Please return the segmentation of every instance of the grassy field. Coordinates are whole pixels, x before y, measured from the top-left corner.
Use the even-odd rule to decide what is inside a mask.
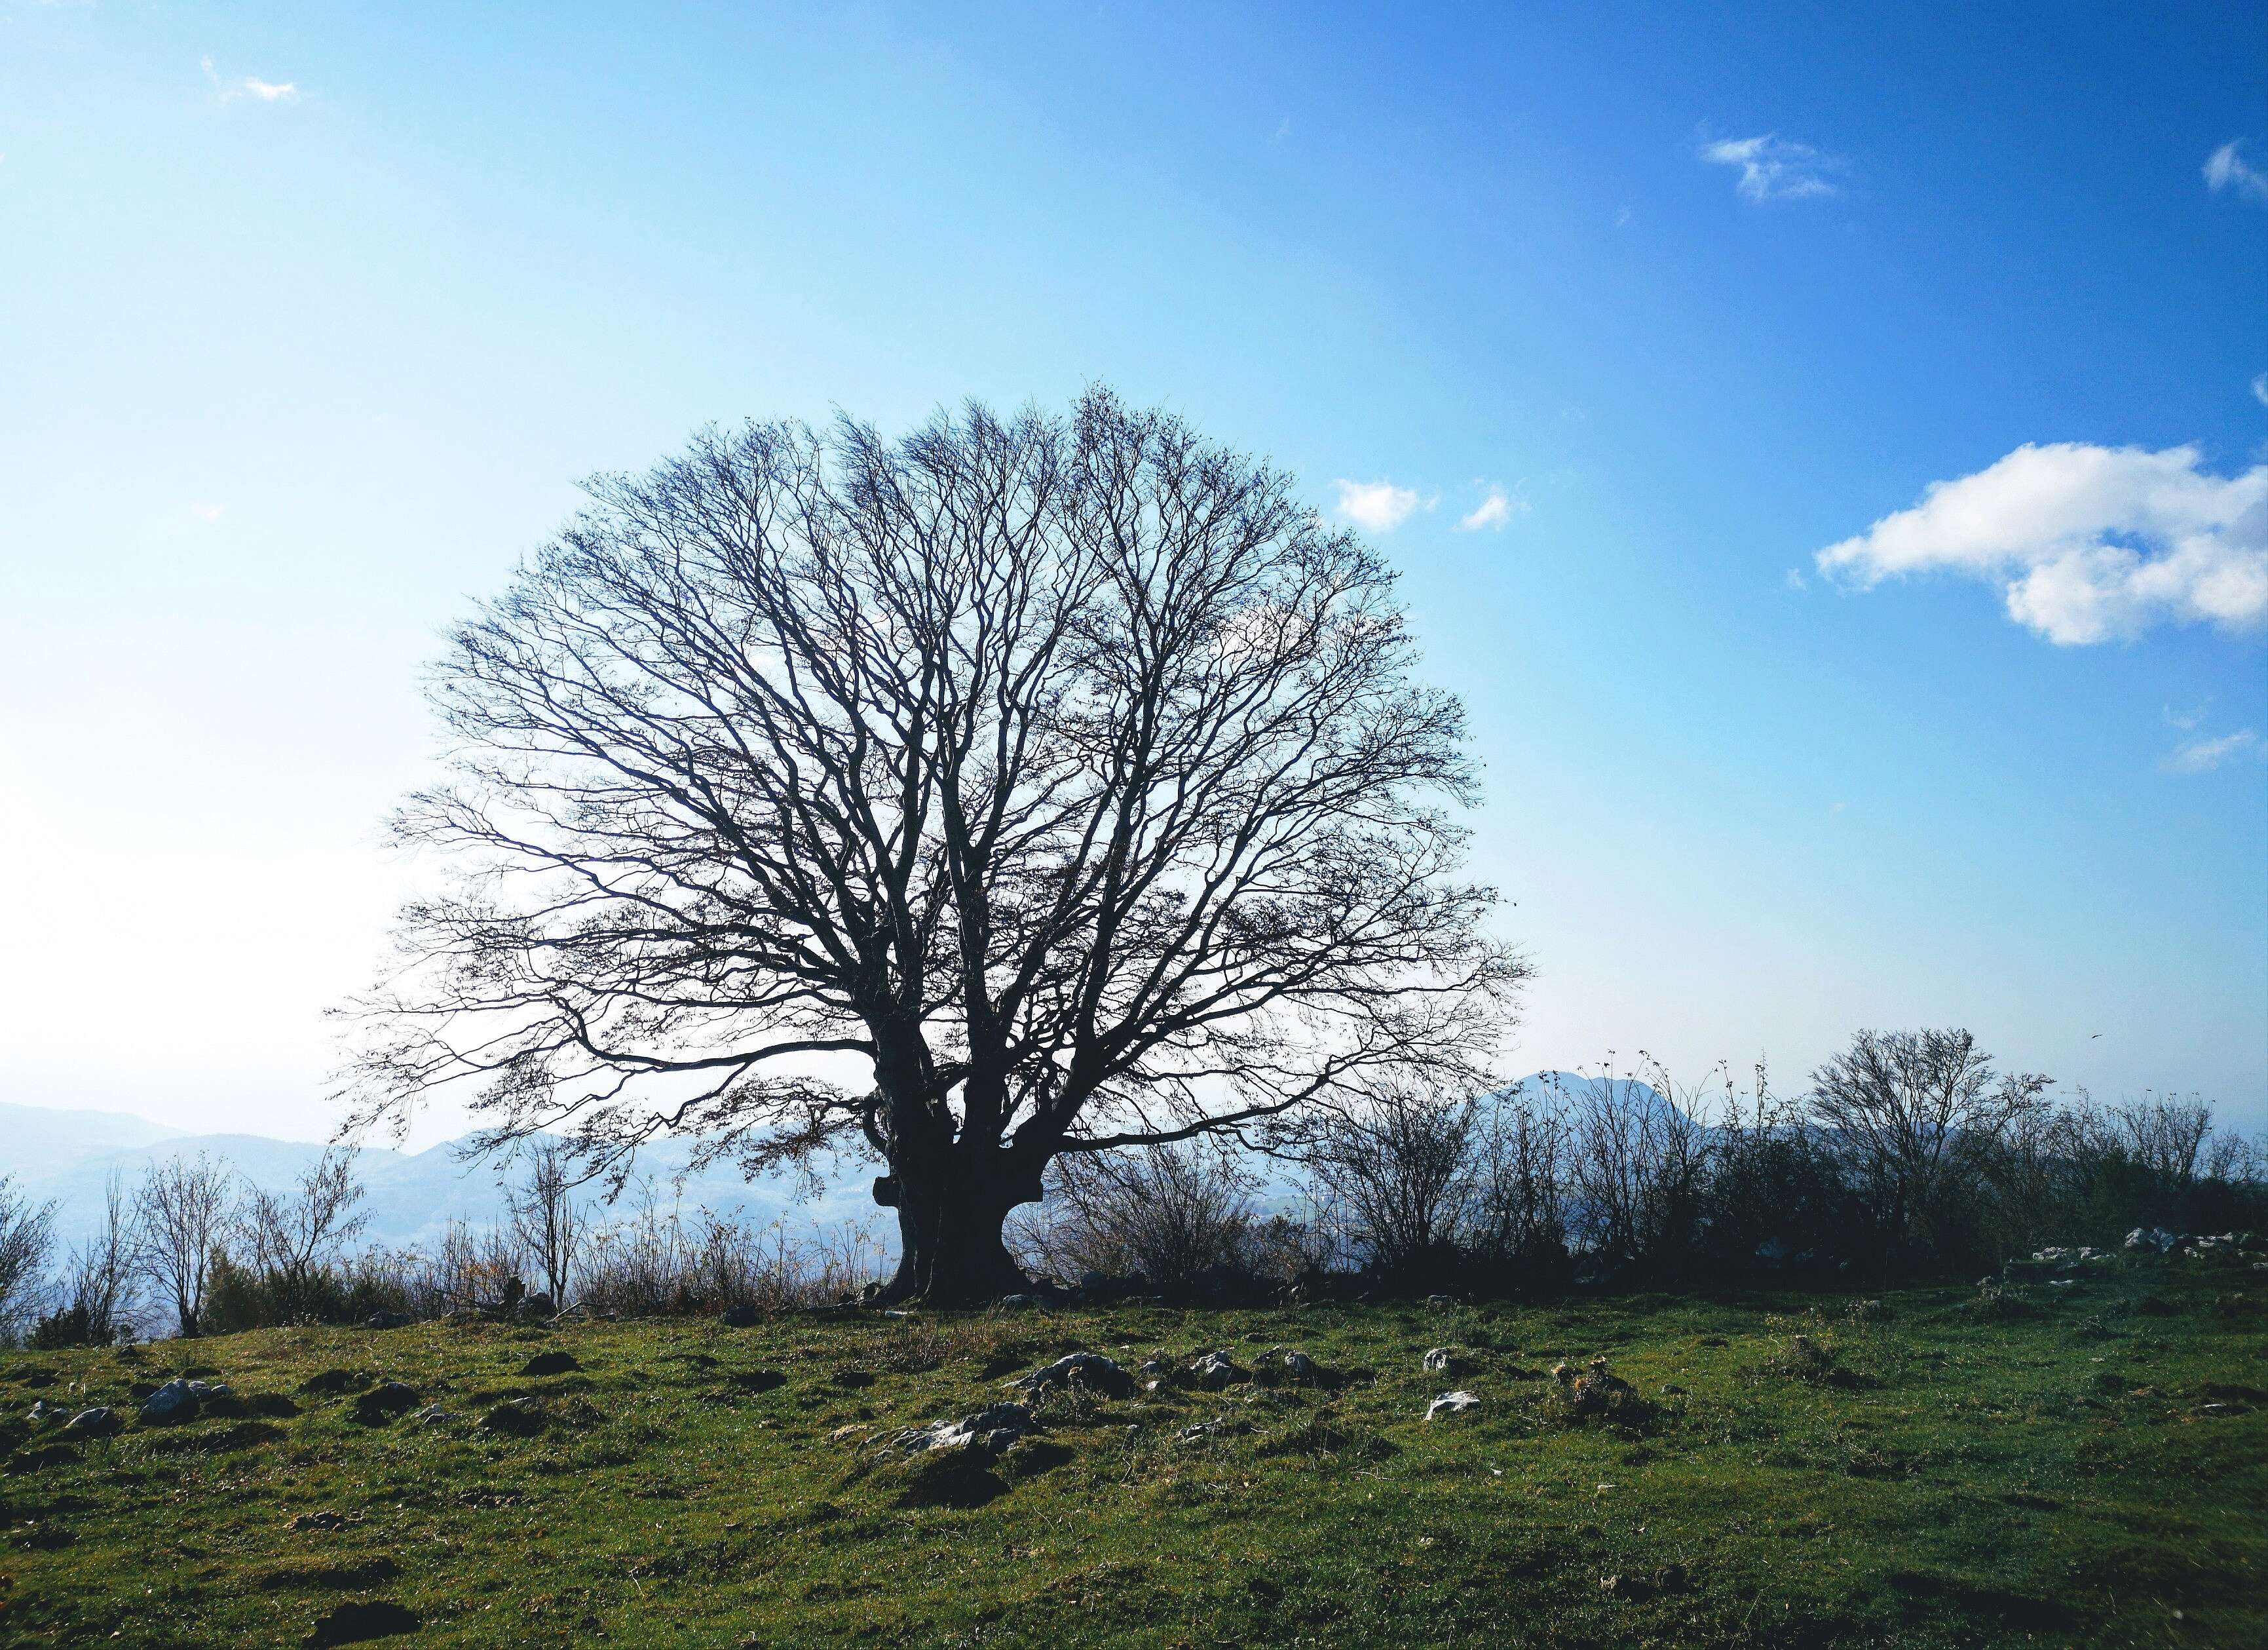
[[[1557,1306],[1339,1307],[1213,1312],[1149,1307],[970,1315],[811,1314],[738,1331],[707,1322],[284,1330],[118,1351],[0,1354],[0,1643],[85,1646],[291,1645],[393,1625],[399,1646],[939,1644],[1029,1645],[2268,1645],[2268,1281],[2246,1268],[2117,1264],[2068,1286],[2037,1281],[1993,1303],[1964,1288],[1889,1294],[1873,1313],[1842,1297],[1614,1298]],[[1004,1398],[1003,1380],[1073,1348],[1180,1364],[1211,1347],[1270,1380],[1116,1398],[1058,1390],[1034,1405],[1042,1428],[998,1457],[891,1455],[876,1440]],[[194,1371],[235,1394],[185,1425],[144,1425],[131,1406],[161,1380]],[[75,1442],[24,1418],[33,1404],[122,1406],[117,1435]],[[1549,1371],[1597,1357],[1616,1377],[1587,1403]],[[1476,1409],[1428,1423],[1427,1401],[1450,1386],[1476,1394]],[[1293,1381],[1277,1347],[1308,1353],[1320,1375]],[[1448,1375],[1420,1367],[1435,1345],[1462,1360]],[[523,1374],[549,1352],[580,1367]]]

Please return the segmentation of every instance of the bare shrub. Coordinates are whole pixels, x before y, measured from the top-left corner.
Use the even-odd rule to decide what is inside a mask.
[[[587,1235],[587,1217],[571,1196],[578,1182],[571,1150],[564,1141],[546,1137],[532,1143],[526,1152],[526,1173],[510,1195],[509,1217],[518,1240],[545,1283],[546,1292],[560,1307],[567,1304],[572,1271]]]
[[[1568,1131],[1563,1108],[1552,1094],[1532,1092],[1523,1084],[1491,1098],[1474,1132],[1473,1193],[1469,1202],[1466,1240],[1476,1258],[1502,1276],[1515,1274],[1532,1281],[1557,1271],[1565,1264],[1568,1234],[1565,1195],[1568,1162]]]
[[[1610,1060],[1602,1072],[1565,1099],[1569,1121],[1574,1227],[1580,1247],[1600,1263],[1666,1267],[1691,1254],[1700,1212],[1700,1190],[1707,1152],[1706,1131],[1672,1100],[1673,1086],[1660,1065],[1648,1062],[1644,1079],[1637,1072],[1615,1072]]]
[[[1140,1278],[1166,1292],[1185,1291],[1210,1275],[1247,1268],[1256,1228],[1246,1177],[1226,1153],[1207,1145],[1189,1145],[1065,1156],[1051,1168],[1046,1199],[1037,1215],[1017,1221],[1015,1236],[1039,1268],[1071,1281],[1091,1272],[1116,1278]]]
[[[47,1299],[47,1268],[54,1245],[52,1202],[34,1205],[9,1177],[0,1176],[0,1346],[10,1345],[29,1322],[37,1317]]]
[[[328,1271],[366,1222],[366,1214],[356,1211],[364,1194],[350,1154],[335,1149],[324,1152],[289,1188],[276,1192],[248,1183],[236,1226],[254,1270],[284,1321],[305,1315],[320,1315],[329,1294]]]
[[[72,1247],[64,1278],[64,1304],[33,1327],[29,1344],[42,1348],[70,1345],[105,1345],[132,1335],[136,1239],[133,1205],[125,1194],[122,1177],[114,1172],[106,1184],[103,1223],[88,1241]]]
[[[1344,1217],[1349,1236],[1363,1258],[1388,1277],[1406,1278],[1454,1261],[1457,1241],[1476,1196],[1474,1151],[1479,1108],[1477,1101],[1418,1086],[1381,1086],[1363,1106],[1336,1114],[1322,1125],[1306,1158],[1311,1171]]]

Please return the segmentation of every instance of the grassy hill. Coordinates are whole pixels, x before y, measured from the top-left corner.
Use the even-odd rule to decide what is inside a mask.
[[[284,1645],[394,1626],[387,1645],[1664,1645],[2268,1644],[2268,1350],[2257,1273],[2171,1262],[2113,1265],[2066,1286],[2041,1281],[1994,1301],[1952,1288],[1889,1294],[1874,1312],[1842,1298],[1621,1299],[1538,1307],[1350,1307],[1214,1313],[1152,1307],[932,1315],[811,1315],[736,1331],[711,1322],[275,1331],[122,1352],[0,1355],[0,1642],[29,1645]],[[1039,1430],[1001,1454],[895,1455],[879,1440],[1005,1398],[1004,1380],[1081,1347],[1133,1364],[1225,1348],[1247,1381],[1121,1397],[1058,1389],[1035,1403]],[[196,1420],[76,1442],[24,1420],[32,1403],[128,1405],[169,1375],[195,1369],[235,1392]],[[1549,1371],[1599,1356],[1616,1380],[1576,1389]],[[1427,1422],[1428,1400],[1452,1386],[1477,1395],[1476,1409]],[[1276,1347],[1307,1353],[1321,1373],[1296,1380]],[[1451,1374],[1420,1367],[1433,1346],[1456,1352]],[[578,1367],[523,1373],[556,1352]]]

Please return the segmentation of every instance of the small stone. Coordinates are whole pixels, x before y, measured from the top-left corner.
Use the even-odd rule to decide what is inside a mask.
[[[433,1403],[413,1412],[412,1418],[427,1426],[441,1425],[457,1420],[461,1418],[455,1412],[446,1411],[438,1403]]]
[[[28,1423],[35,1426],[41,1425],[63,1418],[64,1412],[55,1406],[50,1405],[43,1400],[36,1400],[27,1415]]]
[[[415,1321],[409,1314],[391,1310],[380,1310],[372,1314],[364,1322],[364,1328],[373,1330],[387,1330],[409,1326]]]
[[[1436,1374],[1449,1373],[1457,1360],[1453,1351],[1447,1347],[1436,1347],[1427,1351],[1423,1356],[1422,1366],[1425,1372]]]
[[[1309,1356],[1300,1351],[1292,1350],[1283,1353],[1283,1363],[1285,1369],[1294,1379],[1303,1381],[1312,1381],[1320,1375],[1320,1368]]]
[[[1425,1418],[1429,1422],[1443,1416],[1454,1416],[1478,1407],[1480,1401],[1476,1395],[1468,1390],[1459,1389],[1438,1395],[1429,1404]]]
[[[853,1423],[835,1428],[828,1435],[829,1441],[837,1444],[860,1440],[867,1435],[868,1429],[860,1424]]]
[[[1673,1383],[1667,1383],[1660,1389],[1665,1396],[1683,1396],[1688,1395],[1687,1389],[1681,1385]]]
[[[118,1431],[122,1424],[114,1410],[107,1406],[93,1406],[76,1413],[65,1423],[63,1430],[66,1433],[87,1436],[101,1436]]]

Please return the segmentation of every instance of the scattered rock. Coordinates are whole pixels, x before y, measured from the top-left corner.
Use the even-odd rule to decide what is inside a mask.
[[[862,1424],[853,1423],[836,1427],[828,1435],[829,1441],[836,1444],[863,1440],[869,1433],[870,1429]]]
[[[884,1447],[906,1456],[958,1451],[994,1457],[1036,1429],[1032,1411],[1022,1403],[1003,1400],[969,1416],[932,1423],[926,1426],[907,1429],[891,1437]]]
[[[1173,1372],[1169,1366],[1157,1359],[1153,1358],[1144,1360],[1138,1366],[1136,1373],[1153,1390],[1158,1384],[1171,1381]]]
[[[2129,1251],[2136,1250],[2163,1255],[2172,1251],[2181,1241],[2176,1234],[2162,1228],[2145,1228],[2138,1227],[2128,1233],[2123,1246]]]
[[[553,1351],[537,1354],[528,1359],[520,1371],[522,1376],[541,1377],[580,1371],[582,1366],[573,1354],[562,1351]]]
[[[115,1433],[123,1425],[115,1411],[108,1406],[95,1406],[77,1412],[66,1422],[63,1429],[65,1433],[85,1436],[102,1436]]]
[[[1195,1383],[1204,1389],[1218,1390],[1244,1378],[1244,1372],[1237,1367],[1226,1349],[1206,1352],[1190,1365],[1189,1374]]]
[[[33,1426],[42,1425],[63,1418],[65,1412],[57,1407],[48,1404],[42,1399],[35,1402],[27,1415],[27,1421]]]
[[[1478,1407],[1480,1401],[1477,1396],[1469,1390],[1458,1389],[1439,1395],[1429,1403],[1425,1418],[1429,1422],[1443,1416],[1454,1416]]]
[[[762,1314],[755,1306],[740,1304],[727,1307],[719,1316],[719,1322],[724,1327],[739,1329],[755,1327],[762,1322]]]
[[[432,1403],[413,1412],[412,1418],[423,1425],[431,1426],[455,1421],[462,1418],[456,1412],[446,1411],[438,1403]]]
[[[1293,1379],[1304,1382],[1316,1381],[1321,1375],[1321,1369],[1309,1356],[1299,1350],[1287,1350],[1283,1354],[1283,1365],[1286,1371]]]
[[[1136,1379],[1113,1359],[1088,1352],[1075,1352],[1043,1366],[1003,1383],[1007,1387],[1026,1391],[1035,1396],[1058,1387],[1078,1386],[1116,1398],[1131,1397],[1137,1390]]]
[[[404,1414],[419,1408],[423,1402],[422,1396],[414,1389],[399,1381],[388,1381],[357,1397],[350,1418],[364,1425],[382,1425]]]
[[[1252,1430],[1248,1421],[1217,1418],[1211,1420],[1189,1425],[1176,1433],[1176,1441],[1186,1443],[1242,1434]]]
[[[1445,1347],[1436,1347],[1427,1351],[1423,1356],[1422,1366],[1425,1373],[1439,1374],[1451,1373],[1458,1361],[1452,1349]]]
[[[1435,1293],[1428,1296],[1425,1302],[1428,1307],[1452,1307],[1457,1304],[1454,1296],[1442,1293]]]
[[[416,1614],[395,1602],[379,1600],[342,1602],[317,1618],[304,1644],[313,1646],[333,1646],[419,1632],[423,1623]]]
[[[1688,1389],[1682,1385],[1674,1383],[1666,1383],[1660,1389],[1665,1396],[1688,1396]]]
[[[144,1425],[161,1425],[193,1419],[209,1402],[218,1400],[224,1403],[234,1395],[226,1384],[210,1385],[202,1381],[175,1378],[156,1389],[142,1404],[138,1418]]]
[[[407,1327],[416,1322],[409,1313],[383,1309],[373,1313],[364,1321],[364,1326],[370,1330],[386,1330]]]
[[[1041,1303],[1036,1296],[1027,1292],[1003,1295],[996,1304],[1001,1308],[1010,1310],[1037,1307]]]

